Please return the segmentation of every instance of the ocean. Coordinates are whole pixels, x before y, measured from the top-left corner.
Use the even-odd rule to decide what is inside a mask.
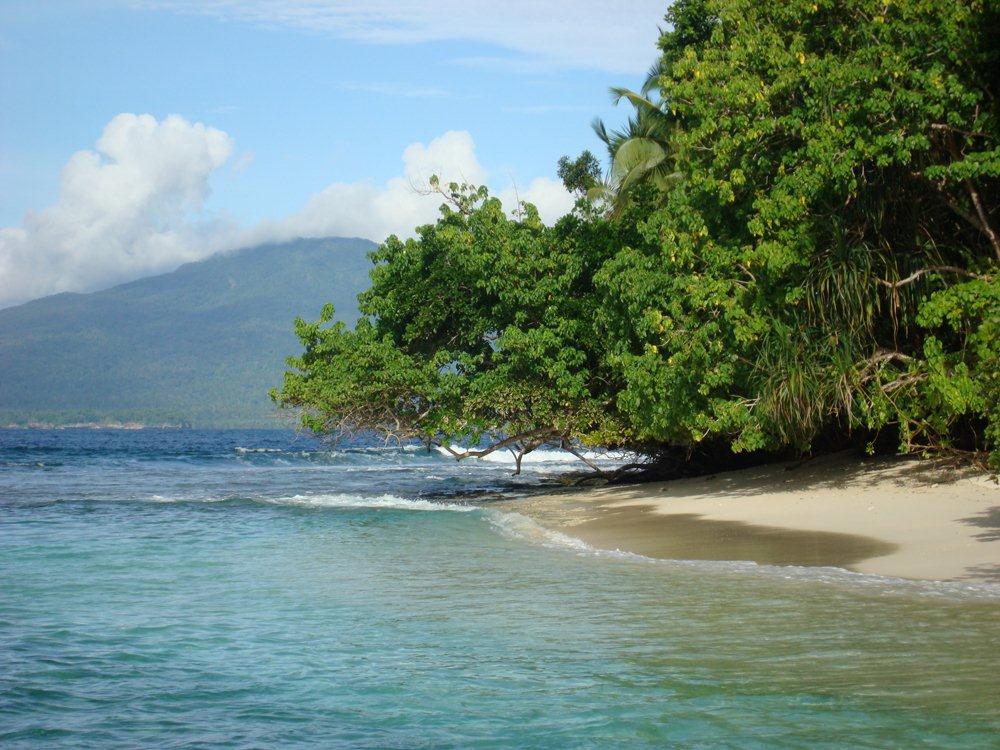
[[[516,478],[506,457],[462,463],[418,448],[355,443],[331,448],[292,431],[106,430],[0,430],[0,747],[343,748],[663,748],[977,748],[1000,747],[1000,586],[914,583],[820,568],[786,568],[740,563],[661,561],[593,549],[567,535],[547,531],[495,500],[535,492],[577,465],[555,453],[541,451]]]

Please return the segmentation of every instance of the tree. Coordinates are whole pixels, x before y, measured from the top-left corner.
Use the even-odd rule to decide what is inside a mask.
[[[506,215],[499,201],[480,188],[453,184],[442,192],[446,199],[437,224],[419,227],[416,238],[404,242],[392,236],[373,254],[372,287],[359,298],[363,317],[352,331],[340,323],[329,325],[334,310],[326,308],[319,321],[295,323],[305,353],[292,359],[281,390],[271,394],[280,405],[302,407],[304,424],[315,432],[339,435],[369,430],[389,439],[415,439],[445,448],[459,459],[505,449],[514,453],[518,471],[523,456],[548,443],[579,455],[578,444],[614,446],[629,440],[606,391],[601,351],[604,342],[593,334],[596,299],[592,292],[592,276],[617,244],[602,222],[568,217],[555,228],[544,227],[534,207],[525,204],[514,219]]]
[[[671,135],[676,123],[671,112],[669,99],[661,94],[661,76],[688,49],[707,42],[718,20],[708,0],[679,0],[671,5],[664,19],[672,26],[669,32],[661,32],[659,44],[662,56],[650,67],[639,93],[623,87],[612,87],[610,91],[615,105],[624,101],[632,106],[633,112],[622,129],[610,131],[599,117],[591,125],[599,138],[607,147],[611,163],[608,181],[589,192],[591,197],[607,200],[618,211],[629,198],[630,192],[637,183],[649,183],[665,193],[682,177],[671,144]]]
[[[941,3],[924,0],[797,0],[769,5],[740,0],[678,0],[672,12],[687,22],[664,36],[659,86],[674,125],[663,151],[674,154],[683,179],[663,193],[661,205],[643,224],[647,245],[623,249],[598,276],[611,304],[631,313],[616,320],[623,388],[617,400],[639,434],[666,441],[728,440],[736,450],[808,447],[820,434],[898,428],[903,450],[972,449],[998,440],[997,262],[998,148],[996,10],[980,0]]]
[[[568,191],[580,197],[586,196],[588,192],[601,183],[601,166],[597,158],[588,150],[584,150],[576,159],[572,160],[567,156],[561,157],[557,164],[557,174]]]
[[[519,458],[542,444],[624,446],[651,454],[720,457],[877,441],[893,432],[901,450],[974,455],[990,449],[1000,470],[1000,216],[999,14],[985,0],[796,0],[767,4],[744,0],[676,0],[668,17],[674,27],[660,38],[661,59],[642,94],[617,90],[637,111],[624,131],[604,134],[611,157],[611,211],[586,200],[554,227],[545,227],[529,205],[510,218],[484,188],[450,185],[440,219],[406,242],[391,238],[373,255],[372,289],[361,297],[363,318],[353,330],[321,321],[296,324],[306,352],[294,360],[276,401],[304,409],[306,425],[321,432],[368,430],[444,446],[460,457],[509,448]],[[597,173],[591,158],[561,161],[560,175],[578,194]]]
[[[611,161],[608,179],[602,184],[595,185],[588,193],[589,197],[606,201],[618,212],[629,199],[632,188],[639,183],[651,184],[661,191],[667,191],[680,176],[671,157],[670,138],[674,124],[666,100],[654,101],[651,97],[657,89],[661,69],[659,62],[650,69],[640,94],[623,87],[611,88],[614,104],[626,101],[634,108],[623,129],[610,131],[599,117],[591,124],[597,135],[606,145]]]

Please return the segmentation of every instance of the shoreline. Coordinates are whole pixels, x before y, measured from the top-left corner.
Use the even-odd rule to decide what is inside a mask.
[[[804,461],[774,464],[698,477],[635,485],[572,490],[508,501],[506,508],[528,516],[544,527],[574,536],[596,548],[629,552],[660,559],[750,561],[762,564],[837,567],[855,572],[915,580],[1000,582],[1000,487],[986,475],[970,468],[952,469],[932,461],[909,458],[867,459],[841,454]]]

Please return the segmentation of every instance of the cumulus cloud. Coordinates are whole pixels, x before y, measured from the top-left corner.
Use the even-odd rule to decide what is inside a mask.
[[[525,186],[510,185],[500,191],[498,195],[504,206],[510,210],[521,202],[531,203],[537,208],[543,221],[550,224],[572,210],[576,200],[566,189],[561,181],[545,177],[539,177],[532,180]]]
[[[220,234],[220,223],[202,215],[210,175],[228,160],[234,149],[234,142],[225,132],[172,115],[160,121],[150,115],[122,114],[109,121],[94,149],[75,152],[62,170],[58,200],[53,206],[27,215],[21,227],[0,229],[0,304],[9,304],[60,291],[92,289],[175,267],[178,263],[203,257],[214,250],[209,239]]]
[[[423,191],[432,175],[438,175],[443,184],[452,181],[483,184],[488,176],[476,157],[473,139],[467,131],[450,131],[426,144],[413,143],[403,151],[403,175],[391,178],[382,187],[370,182],[334,182],[310,198],[302,210],[280,221],[264,223],[250,232],[251,236],[263,239],[285,239],[297,236],[359,236],[379,241],[391,234],[409,235],[416,226],[434,220],[440,202]]]
[[[310,198],[302,210],[279,221],[264,222],[241,236],[240,245],[299,237],[358,236],[380,241],[390,235],[412,236],[415,227],[435,221],[442,201],[440,195],[428,194],[427,187],[431,176],[437,175],[443,185],[453,182],[488,185],[489,175],[476,156],[473,138],[467,131],[449,131],[426,144],[414,143],[405,149],[402,156],[403,173],[379,185],[369,182],[335,182]],[[518,200],[535,203],[544,221],[552,222],[572,209],[573,199],[560,182],[547,178],[535,178],[522,191],[509,184],[497,193],[508,210],[514,210]]]
[[[662,22],[667,4],[661,0],[532,0],[438,0],[431,2],[388,0],[128,0],[131,6],[161,9],[246,21],[268,26],[283,26],[371,43],[392,44],[465,40],[497,45],[520,53],[531,71],[545,65],[598,69],[631,74],[645,72],[655,54],[657,24]],[[519,64],[517,59],[495,57],[486,59],[499,64]]]
[[[209,216],[204,210],[210,176],[228,161],[236,145],[227,133],[174,115],[160,121],[149,115],[120,114],[108,124],[94,149],[75,153],[63,170],[58,201],[51,207],[28,214],[21,227],[0,229],[0,307],[60,291],[89,291],[165,270],[224,250],[301,237],[356,236],[380,241],[389,235],[412,236],[415,227],[435,221],[443,198],[426,190],[432,174],[446,183],[490,184],[489,175],[477,157],[472,136],[466,131],[449,131],[425,144],[413,143],[402,152],[402,173],[380,184],[371,181],[334,182],[307,199],[302,209],[284,218],[243,227]],[[543,220],[551,223],[573,208],[573,198],[558,181],[542,176],[520,186],[503,179],[497,192],[507,210],[514,211],[519,200],[536,204]]]

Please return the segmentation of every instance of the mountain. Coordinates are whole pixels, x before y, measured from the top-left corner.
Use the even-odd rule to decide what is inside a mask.
[[[122,422],[187,424],[195,426],[256,426],[274,423],[274,410],[267,396],[268,389],[280,383],[285,357],[300,351],[292,327],[295,316],[316,319],[323,304],[332,301],[341,320],[352,321],[357,318],[356,295],[368,285],[369,253],[376,245],[364,239],[330,238],[264,245],[218,255],[182,266],[174,272],[142,279],[91,294],[63,293],[0,311],[0,425],[29,423]]]

